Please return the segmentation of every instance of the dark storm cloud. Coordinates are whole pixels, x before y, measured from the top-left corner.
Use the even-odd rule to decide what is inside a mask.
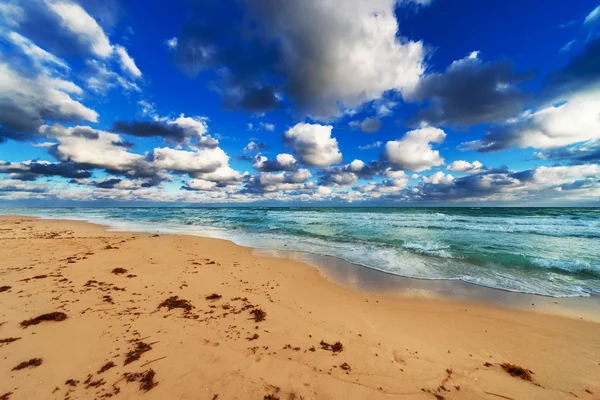
[[[210,2],[193,2],[193,22],[186,26],[179,38],[174,58],[175,64],[188,76],[193,77],[204,70],[217,70],[219,75],[218,81],[213,83],[217,91],[221,92],[223,104],[228,109],[242,109],[254,112],[267,110],[278,106],[279,102],[276,97],[274,86],[264,83],[266,78],[275,75],[274,66],[277,62],[278,52],[277,45],[254,37],[245,24],[243,10],[237,2],[230,1]]]
[[[77,179],[88,178],[92,176],[91,172],[72,162],[46,163],[32,161],[34,162],[22,163],[13,163],[7,162],[3,164],[0,164],[0,173],[9,173],[13,179],[25,180],[29,181],[42,177],[56,176],[60,177]]]
[[[560,99],[573,93],[593,89],[597,89],[600,82],[600,38],[596,38],[587,44],[583,52],[573,57],[569,63],[563,68],[550,74],[543,92],[545,96],[551,100]]]
[[[418,111],[411,119],[412,123],[423,121],[437,125],[470,126],[482,123],[490,123],[503,121],[518,114],[530,97],[515,85],[533,77],[532,73],[515,73],[511,64],[501,61],[490,63],[483,62],[476,58],[466,58],[454,62],[442,73],[432,73],[424,77],[413,91],[406,98],[413,101],[429,101],[429,106]]]
[[[352,163],[347,165],[327,167],[319,170],[319,185],[326,186],[349,186],[354,184],[359,179],[371,179],[375,176],[385,176],[385,171],[386,163],[378,161],[373,161],[368,164],[365,164],[359,167],[353,167]]]
[[[113,123],[112,131],[138,137],[162,137],[177,142],[183,142],[187,137],[185,130],[176,124],[168,124],[158,121],[118,121]]]
[[[544,160],[550,160],[562,163],[573,165],[592,163],[600,163],[600,139],[569,146],[553,149],[551,149],[535,154],[536,158]]]
[[[383,92],[413,87],[423,69],[423,45],[418,42],[410,42],[393,31],[395,20],[391,1],[365,2],[350,0],[333,7],[316,0],[285,1],[271,0],[222,0],[217,2],[193,1],[191,21],[178,37],[173,60],[183,72],[192,77],[203,71],[215,71],[216,77],[211,85],[222,95],[224,106],[231,109],[240,108],[254,112],[271,109],[280,105],[282,97],[288,99],[298,114],[324,120],[339,116],[345,111],[381,97]],[[366,58],[375,59],[376,63],[353,63],[351,53],[361,53]],[[384,24],[386,29],[375,29]]]
[[[105,189],[112,189],[122,181],[121,179],[117,178],[109,178],[104,180],[92,182],[91,184],[96,187],[98,188]]]

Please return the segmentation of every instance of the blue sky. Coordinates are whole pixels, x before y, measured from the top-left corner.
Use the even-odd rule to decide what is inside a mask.
[[[216,204],[304,205],[600,205],[600,5],[595,1],[427,0],[311,0],[280,2],[275,0],[173,1],[169,2],[32,0],[3,2],[0,6],[0,205],[193,205]]]

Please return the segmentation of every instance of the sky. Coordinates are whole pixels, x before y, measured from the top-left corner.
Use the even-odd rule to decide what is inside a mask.
[[[184,0],[160,1],[78,0],[11,0],[0,2],[0,206],[145,206],[150,205],[417,206],[600,206],[600,5],[597,1],[521,0]]]

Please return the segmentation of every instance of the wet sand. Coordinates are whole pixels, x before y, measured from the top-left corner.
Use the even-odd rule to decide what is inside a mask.
[[[0,398],[13,399],[90,399],[94,398],[197,399],[501,399],[600,399],[600,324],[593,317],[593,306],[560,306],[571,301],[534,297],[539,303],[526,310],[521,299],[495,305],[472,296],[435,296],[414,282],[413,290],[398,290],[391,277],[365,288],[371,278],[357,278],[362,271],[330,266],[317,269],[303,262],[260,255],[256,251],[221,240],[179,235],[158,235],[147,233],[108,232],[104,227],[81,222],[44,220],[13,216],[0,219]],[[503,363],[517,364],[525,369],[508,369],[530,380],[506,373]]]

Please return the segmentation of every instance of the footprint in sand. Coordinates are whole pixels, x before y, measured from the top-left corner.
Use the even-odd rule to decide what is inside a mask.
[[[203,344],[206,345],[214,347],[217,347],[221,344],[218,342],[213,342],[207,339],[203,339]]]
[[[400,357],[399,353],[395,350],[393,352],[393,357],[394,361],[399,363],[406,364],[406,362]]]

